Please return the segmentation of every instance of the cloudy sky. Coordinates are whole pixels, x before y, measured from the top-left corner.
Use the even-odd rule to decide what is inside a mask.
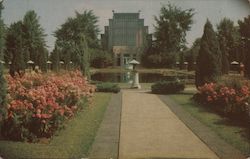
[[[200,37],[202,34],[204,24],[207,18],[211,20],[214,25],[218,23],[223,17],[227,17],[233,20],[236,25],[238,20],[250,15],[250,4],[245,0],[5,0],[4,3],[5,8],[3,12],[3,17],[6,24],[9,25],[14,22],[22,19],[25,13],[29,10],[35,10],[40,17],[40,22],[45,31],[48,36],[46,38],[49,51],[53,49],[55,39],[53,36],[53,32],[63,24],[68,17],[74,16],[75,9],[80,12],[86,9],[89,10],[93,10],[95,14],[99,17],[99,26],[102,34],[105,25],[108,25],[108,19],[112,18],[112,9],[116,12],[137,12],[141,9],[141,18],[145,19],[145,25],[148,25],[151,33],[154,31],[154,20],[153,16],[159,14],[159,11],[162,4],[172,3],[183,9],[195,8],[194,23],[190,32],[188,32],[187,39],[190,46],[196,37]]]

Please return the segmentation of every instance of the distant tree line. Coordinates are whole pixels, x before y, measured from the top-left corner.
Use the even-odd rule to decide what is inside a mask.
[[[14,22],[8,27],[6,27],[5,42],[6,43],[5,48],[5,54],[4,58],[7,65],[8,63],[10,68],[10,73],[13,77],[17,73],[21,75],[29,65],[32,65],[27,61],[32,61],[35,65],[39,66],[41,70],[46,71],[47,67],[46,68],[46,63],[48,56],[48,51],[46,45],[45,36],[44,30],[39,23],[39,18],[35,12],[36,11],[28,11],[25,15],[22,21]]]
[[[2,61],[4,61],[6,66],[10,68],[9,72],[13,77],[17,72],[20,76],[25,73],[26,68],[38,66],[43,71],[47,71],[49,64],[46,63],[50,60],[53,70],[57,71],[61,68],[68,69],[72,67],[79,68],[86,74],[86,72],[90,66],[97,67],[106,67],[114,64],[113,63],[112,54],[101,49],[100,43],[98,37],[99,31],[97,23],[99,18],[94,15],[93,10],[86,10],[82,13],[76,12],[75,17],[71,17],[54,32],[56,39],[55,45],[53,51],[49,53],[47,48],[45,39],[46,35],[44,30],[39,22],[39,16],[32,10],[27,12],[22,20],[13,23],[8,27],[3,25],[2,34],[1,34],[6,43],[1,43],[3,46],[3,57]]]
[[[206,76],[204,80],[214,80],[219,75],[228,74],[232,62],[235,61],[239,63],[243,63],[245,66],[245,76],[250,77],[250,56],[250,17],[246,17],[243,21],[239,20],[238,22],[239,26],[235,26],[233,21],[227,18],[223,18],[216,27],[216,32],[208,19],[204,27],[204,33],[202,37],[195,40],[192,46],[189,49],[186,44],[186,32],[190,30],[193,20],[194,10],[192,9],[183,10],[171,4],[162,6],[159,16],[155,16],[156,23],[155,28],[154,39],[151,46],[147,48],[142,56],[142,64],[146,67],[156,68],[160,67],[171,68],[178,66],[182,70],[185,62],[188,64],[187,69],[194,70],[197,68],[196,73]]]
[[[215,82],[219,79],[222,74],[228,74],[230,67],[230,62],[235,61],[243,63],[245,67],[245,76],[250,78],[250,63],[249,65],[250,57],[250,30],[249,32],[250,24],[250,15],[242,21],[240,20],[238,21],[239,27],[234,27],[233,22],[225,17],[217,26],[217,32],[214,31],[212,25],[208,20],[204,27],[204,32],[202,37],[200,41],[200,48],[197,56],[196,79],[196,86],[200,86],[206,83],[211,82]]]

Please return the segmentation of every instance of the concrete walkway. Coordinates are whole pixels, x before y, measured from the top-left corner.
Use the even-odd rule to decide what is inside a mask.
[[[185,159],[190,158],[195,159],[193,158],[202,159],[200,158],[218,159],[217,155],[206,146],[185,124],[183,124],[177,116],[155,95],[146,93],[147,92],[132,90],[123,90],[122,103],[121,128],[120,132],[119,155],[119,159],[147,158],[181,158]]]

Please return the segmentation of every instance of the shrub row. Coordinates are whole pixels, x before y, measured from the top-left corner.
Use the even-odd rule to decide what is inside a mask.
[[[61,75],[51,74],[47,75],[37,74],[26,74],[22,77],[17,76],[14,78],[7,76],[8,88],[8,103],[6,107],[2,107],[0,111],[1,132],[2,136],[7,139],[23,141],[23,140],[30,141],[30,142],[42,137],[51,137],[58,129],[62,128],[64,121],[74,116],[74,114],[85,106],[95,90],[95,87],[87,83],[86,79],[78,72],[72,72]]]
[[[159,94],[166,94],[177,93],[184,90],[185,86],[186,85],[182,82],[178,81],[161,81],[156,83],[151,86],[152,93]]]
[[[198,88],[198,93],[193,96],[194,100],[202,105],[208,106],[209,107],[213,109],[222,115],[223,115],[234,120],[239,120],[242,122],[248,122],[250,119],[250,104],[249,106],[250,98],[250,94],[249,85],[247,84],[240,85],[239,82],[237,85],[236,83],[227,85],[228,84],[222,84],[208,83],[203,86],[199,87]]]
[[[102,83],[97,83],[96,86],[96,91],[99,92],[111,92],[116,93],[120,92],[120,86],[119,88],[118,84],[112,83],[105,83],[107,82],[104,83],[100,82]]]

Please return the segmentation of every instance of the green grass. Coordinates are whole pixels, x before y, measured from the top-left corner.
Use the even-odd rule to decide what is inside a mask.
[[[202,123],[207,126],[209,127],[223,139],[228,143],[230,144],[241,151],[241,152],[245,154],[249,154],[250,152],[249,130],[247,130],[247,126],[240,123],[231,121],[218,115],[214,112],[197,104],[190,99],[192,97],[192,93],[186,93],[188,94],[184,94],[170,95],[170,97],[183,107],[188,112]]]
[[[57,133],[59,134],[53,138],[49,144],[28,143],[5,141],[0,141],[0,155],[5,158],[79,158],[87,156],[95,137],[96,133],[101,122],[105,111],[111,96],[111,94],[107,93],[96,93],[94,97],[93,102],[90,106],[83,111],[78,113],[75,118],[74,118],[67,123],[64,129]]]

